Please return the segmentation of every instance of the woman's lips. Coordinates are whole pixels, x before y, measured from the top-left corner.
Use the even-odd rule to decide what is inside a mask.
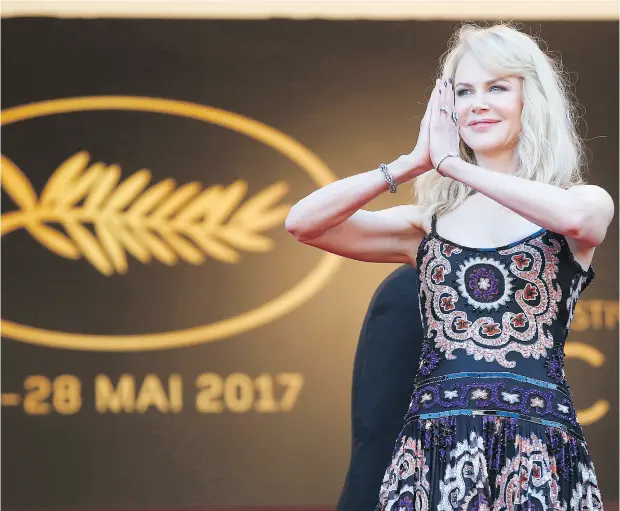
[[[495,120],[482,120],[480,121],[474,121],[470,124],[470,128],[474,131],[482,131],[500,122],[501,121]]]

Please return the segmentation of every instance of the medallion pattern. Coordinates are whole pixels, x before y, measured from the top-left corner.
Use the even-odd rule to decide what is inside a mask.
[[[446,247],[443,241],[433,238],[426,239],[425,252],[419,261],[421,307],[427,331],[421,367],[423,375],[431,373],[437,366],[437,357],[432,355],[433,348],[443,352],[448,360],[456,359],[455,351],[461,349],[476,360],[494,361],[507,368],[515,368],[516,362],[506,357],[513,353],[536,359],[546,356],[555,343],[549,327],[557,317],[562,291],[556,280],[558,269],[558,255],[562,248],[558,240],[550,238],[547,245],[541,236],[526,242],[491,253],[484,257],[457,257],[458,252]]]
[[[512,295],[512,279],[504,265],[494,259],[475,257],[463,262],[456,273],[458,288],[462,297],[472,306],[476,309],[495,310],[506,304]]]

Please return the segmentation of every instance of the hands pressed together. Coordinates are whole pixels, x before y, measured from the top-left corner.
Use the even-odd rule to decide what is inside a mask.
[[[419,137],[414,152],[423,162],[421,166],[429,170],[438,167],[446,156],[459,156],[459,134],[458,117],[454,110],[455,106],[453,85],[451,78],[444,81],[437,80],[421,124]]]

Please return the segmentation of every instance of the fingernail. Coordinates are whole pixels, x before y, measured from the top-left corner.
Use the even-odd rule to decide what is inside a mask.
[[[449,77],[448,81],[451,85],[452,83],[452,79],[450,78]]]
[[[447,86],[447,82],[445,80],[444,82],[444,86]]]
[[[441,94],[441,90],[439,90],[439,94]]]

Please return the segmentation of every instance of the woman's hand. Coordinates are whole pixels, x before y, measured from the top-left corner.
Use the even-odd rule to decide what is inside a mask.
[[[453,86],[450,79],[442,83],[438,81],[436,89],[432,98],[429,133],[430,137],[429,150],[431,162],[435,168],[447,154],[459,155],[459,136],[458,125],[453,116],[455,106]]]
[[[439,82],[437,80],[428,102],[426,110],[420,125],[420,129],[418,139],[415,147],[411,154],[416,163],[416,167],[423,170],[425,172],[434,168],[430,153],[430,133],[431,113],[433,106],[435,96],[438,96],[438,88]]]

